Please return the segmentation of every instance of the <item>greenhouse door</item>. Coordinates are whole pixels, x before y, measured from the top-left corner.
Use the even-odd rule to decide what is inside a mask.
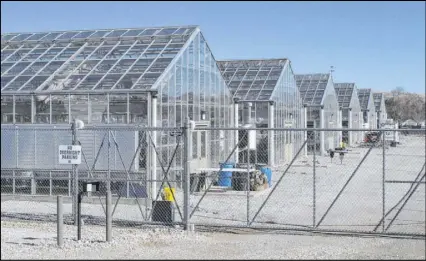
[[[197,172],[197,169],[202,168],[207,168],[208,166],[207,151],[208,153],[208,142],[207,144],[208,137],[207,137],[209,133],[207,131],[203,130],[196,130],[192,132],[192,149],[191,168],[191,172]]]

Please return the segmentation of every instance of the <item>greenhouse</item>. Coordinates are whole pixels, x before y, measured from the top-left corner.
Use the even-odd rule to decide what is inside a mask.
[[[385,123],[387,119],[387,115],[385,101],[384,94],[382,93],[373,93],[373,97],[375,106],[376,117],[377,121],[377,128],[381,128],[381,124],[383,124]]]
[[[319,128],[323,129],[334,128],[341,128],[341,123],[340,116],[341,112],[336,95],[332,75],[328,73],[329,74],[306,74],[296,75],[296,81],[303,103],[306,107],[306,128]],[[313,152],[314,150],[321,155],[325,155],[327,150],[333,149],[339,145],[341,138],[341,132],[333,131],[321,131],[316,133],[315,138],[308,143],[308,152]]]
[[[342,128],[357,129],[362,128],[362,116],[361,109],[358,97],[357,90],[355,83],[335,83],[334,85],[339,105],[342,109]],[[358,132],[345,131],[341,134],[343,134],[343,139],[349,146],[362,141],[362,133]]]
[[[269,59],[267,60],[240,60],[218,61],[218,65],[227,84],[233,96],[235,104],[235,117],[234,121],[236,126],[279,128],[299,128],[303,127],[303,108],[289,59]],[[254,161],[258,163],[264,163],[271,166],[289,163],[297,151],[302,145],[304,137],[302,132],[286,131],[267,131],[256,133],[257,137],[256,152],[249,154],[254,156]],[[243,148],[239,148],[239,154],[238,161],[243,162],[245,153]]]
[[[89,164],[80,164],[79,174],[84,176],[96,157],[97,150],[104,140],[106,131],[94,131],[95,126],[142,126],[164,128],[180,127],[187,117],[208,127],[228,127],[233,125],[233,100],[210,49],[198,27],[194,26],[177,27],[117,29],[29,33],[7,33],[1,35],[1,65],[2,185],[5,177],[23,175],[48,177],[53,175],[69,177],[69,165],[59,165],[56,154],[58,144],[71,144],[70,124],[76,119],[82,120],[89,130],[80,130],[78,136]],[[120,147],[124,162],[129,165],[139,145],[143,143],[138,164],[134,164],[129,171],[155,179],[160,177],[161,170],[155,156],[154,145],[158,149],[162,161],[166,163],[171,159],[178,138],[166,131],[152,133],[152,144],[148,142],[147,133],[138,132],[130,130],[111,131],[114,140]],[[193,160],[197,166],[208,167],[226,157],[232,149],[224,145],[234,141],[233,132],[215,132],[199,131],[193,133]],[[102,152],[93,171],[115,171],[124,173],[116,149],[111,148],[112,162],[106,160],[106,151]],[[178,178],[182,169],[182,153],[179,149],[171,167]],[[48,130],[65,128],[62,134]],[[41,125],[45,127],[41,131],[33,129]],[[62,173],[57,169],[68,169]],[[144,159],[151,154],[151,160]]]
[[[363,128],[370,129],[376,129],[377,127],[376,110],[373,95],[371,89],[358,89],[358,96],[361,108],[361,110],[363,114]]]

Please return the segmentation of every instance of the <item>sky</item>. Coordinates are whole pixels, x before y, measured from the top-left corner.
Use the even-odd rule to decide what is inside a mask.
[[[37,2],[1,1],[1,32],[33,32],[63,30],[148,27],[155,26],[199,25],[201,30],[217,60],[239,59],[286,58],[291,60],[293,70],[296,74],[329,72],[330,66],[334,66],[333,78],[335,82],[355,82],[359,88],[371,88],[376,91],[390,91],[398,86],[409,92],[425,93],[425,1],[375,2],[370,1],[338,2],[311,2],[305,1],[283,2],[256,1],[252,2],[223,1],[211,2],[130,2],[122,1],[110,2],[106,1],[96,2],[87,1],[61,2]]]

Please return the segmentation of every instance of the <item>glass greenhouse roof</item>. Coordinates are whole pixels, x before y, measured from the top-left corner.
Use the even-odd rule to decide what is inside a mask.
[[[109,29],[30,33],[7,33],[1,35],[1,93],[23,92],[82,91],[145,90],[155,88],[153,85],[179,52],[197,28],[196,26],[178,27],[140,28],[132,29]]]
[[[220,61],[217,62],[223,76],[234,98],[238,98],[241,100],[265,101],[270,100],[273,92],[281,75],[287,61],[287,59],[270,59],[266,60],[242,60]]]
[[[358,89],[358,96],[360,103],[361,109],[366,110],[368,109],[368,105],[371,93],[371,89]]]
[[[373,97],[376,111],[379,111],[381,106],[381,104],[383,100],[383,93],[373,93]]]
[[[355,89],[355,83],[335,83],[334,86],[339,104],[340,107],[344,108],[348,108],[352,105],[350,104],[352,97],[353,93]]]
[[[303,104],[314,105],[321,105],[322,100],[331,74],[301,74],[299,75],[295,75],[296,81],[302,100]]]

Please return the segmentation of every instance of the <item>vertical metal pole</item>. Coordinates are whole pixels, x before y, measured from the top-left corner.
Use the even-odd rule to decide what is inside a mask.
[[[78,178],[77,165],[73,164],[72,166],[73,184],[72,203],[72,212],[74,221],[74,225],[78,225],[78,215],[77,210],[78,206]],[[77,129],[76,122],[75,120],[71,123],[72,129],[72,145],[76,145],[77,143]]]
[[[80,192],[78,195],[78,201],[77,218],[78,225],[77,234],[77,240],[80,241],[81,239],[81,207],[82,195]]]
[[[350,108],[348,108],[348,128],[347,126],[348,130],[348,146],[352,146],[353,144],[353,138],[354,134],[357,134],[354,136],[358,136],[358,134],[352,132],[352,131],[349,130],[353,128],[352,117],[352,109]]]
[[[251,149],[247,148],[248,161],[247,162],[247,176],[246,174],[247,181],[246,185],[247,203],[247,226],[251,225],[250,224],[249,216],[250,208],[249,200],[250,192],[250,150]]]
[[[189,200],[190,190],[190,167],[191,151],[192,149],[191,144],[192,140],[191,139],[192,135],[189,117],[187,117],[184,124],[183,133],[184,138],[183,149],[183,157],[184,169],[183,176],[184,180],[183,184],[184,190],[184,229],[189,231],[190,227],[190,204]]]
[[[320,131],[320,155],[323,156],[324,156],[325,150],[325,133],[322,131]],[[325,129],[325,124],[326,118],[325,120],[325,115],[323,106],[321,106],[320,111],[320,127],[321,129]]]
[[[381,134],[383,142],[382,151],[382,172],[383,170],[382,177],[382,221],[383,219],[382,226],[382,232],[386,231],[385,230],[385,190],[385,178],[386,174],[385,167],[385,134],[383,130],[381,133]]]
[[[313,227],[317,226],[316,225],[316,140],[317,134],[316,136],[316,131],[313,132],[314,138],[315,149],[313,151]]]
[[[236,98],[234,98],[234,127],[237,128],[238,128],[239,124],[239,108],[238,99]],[[235,134],[234,144],[238,144],[239,139],[238,134],[239,133],[238,130],[235,130],[234,136]],[[239,155],[238,146],[237,149],[235,151],[235,162],[238,163]]]
[[[62,196],[57,196],[57,245],[60,247],[64,246],[63,245],[63,200]]]
[[[275,158],[275,150],[274,131],[272,130],[268,130],[268,163],[269,167],[273,167],[275,164],[274,160]],[[268,128],[274,128],[274,102],[270,101],[268,105]]]
[[[111,192],[109,189],[106,193],[106,241],[109,242],[112,240],[112,197]]]
[[[303,110],[303,120],[304,120],[303,124],[304,128],[307,128],[307,107],[308,106],[304,105]],[[307,156],[308,149],[308,145],[309,143],[307,142],[304,148],[304,156]],[[304,131],[304,140],[307,140],[308,136],[307,131]]]
[[[151,191],[151,196],[152,200],[155,200],[157,193],[157,155],[155,150],[155,146],[157,146],[157,130],[153,130],[151,135],[152,139],[151,152],[150,151],[151,157],[151,178],[152,182]],[[155,93],[151,93],[151,127],[155,128],[156,127],[157,127],[157,94]]]
[[[112,130],[108,129],[108,147],[107,158],[107,162],[108,166],[107,167],[107,185],[106,189],[108,191],[106,192],[111,191],[111,181],[110,164],[110,132]]]

